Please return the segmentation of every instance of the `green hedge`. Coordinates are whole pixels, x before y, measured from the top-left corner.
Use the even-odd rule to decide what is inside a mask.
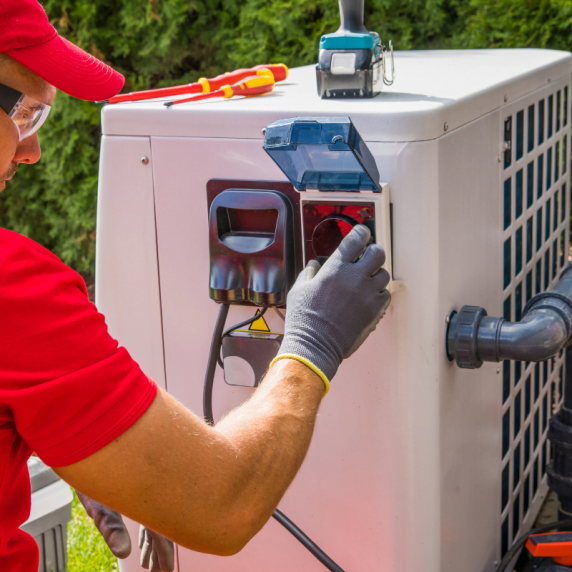
[[[61,34],[112,65],[126,76],[126,91],[183,83],[210,76],[239,67],[281,61],[292,67],[316,61],[318,40],[321,34],[335,30],[339,24],[337,0],[115,0],[45,0],[44,6],[52,22]],[[99,118],[100,108],[94,104],[75,100],[61,93],[57,97],[52,113],[40,135],[44,156],[38,165],[21,167],[17,175],[0,197],[0,225],[28,235],[47,247],[80,272],[92,273],[94,267],[96,194],[100,131]],[[547,47],[567,50],[572,44],[572,2],[565,0],[366,0],[366,25],[370,29],[379,31],[384,41],[392,39],[396,49],[516,47]]]

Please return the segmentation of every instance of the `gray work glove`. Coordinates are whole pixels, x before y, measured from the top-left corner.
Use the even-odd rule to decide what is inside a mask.
[[[78,491],[76,491],[77,496],[84,507],[89,517],[93,519],[95,525],[113,554],[118,558],[123,559],[129,556],[132,548],[129,534],[120,514],[89,498]]]
[[[157,533],[141,525],[139,539],[139,546],[141,549],[141,565],[144,569],[148,569],[152,572],[173,572],[174,568],[174,543]]]
[[[356,225],[344,239],[336,251],[322,266],[316,261],[311,261],[301,273],[288,295],[284,337],[277,358],[289,356],[311,364],[327,378],[328,383],[324,380],[327,389],[341,362],[352,355],[376,327],[390,303],[391,295],[386,289],[390,278],[388,272],[380,267],[385,263],[385,251],[375,243],[366,247],[371,235],[369,229],[362,225]]]

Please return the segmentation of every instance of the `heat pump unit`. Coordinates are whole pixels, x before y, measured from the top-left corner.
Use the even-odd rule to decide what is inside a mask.
[[[313,255],[315,230],[323,218],[336,214],[342,223],[372,219],[377,241],[386,248],[393,292],[391,306],[381,323],[356,354],[343,363],[321,407],[313,441],[303,466],[278,507],[347,572],[491,572],[516,537],[530,529],[547,492],[546,467],[551,453],[546,439],[547,421],[560,401],[564,366],[563,354],[539,364],[520,362],[486,363],[478,369],[461,369],[447,358],[446,334],[450,314],[468,303],[483,307],[492,315],[518,322],[528,299],[554,285],[568,259],[570,196],[570,84],[572,58],[566,51],[524,50],[396,52],[397,81],[373,99],[319,99],[314,66],[298,68],[268,96],[167,106],[158,101],[110,105],[104,108],[98,208],[96,286],[97,306],[106,316],[110,331],[151,377],[197,415],[202,416],[203,381],[218,305],[213,299],[223,286],[212,286],[209,208],[225,192],[243,192],[242,199],[264,190],[285,218],[235,218],[234,194],[216,207],[228,209],[228,232],[262,225],[259,233],[279,233],[296,271]],[[309,167],[298,183],[269,154],[268,128],[288,123],[301,125],[293,148],[311,140],[314,123],[324,133],[328,122],[356,131],[374,160],[357,179],[347,176],[343,189]],[[273,519],[237,556],[221,558],[178,548],[179,572],[321,571],[325,568]],[[250,397],[254,389],[245,382],[232,383],[219,367],[214,381],[214,420]],[[251,337],[283,333],[283,320],[271,309]],[[237,303],[230,306],[229,325],[254,316],[255,306]],[[121,565],[124,572],[139,570],[136,554]],[[341,138],[331,142],[331,152],[350,142]]]

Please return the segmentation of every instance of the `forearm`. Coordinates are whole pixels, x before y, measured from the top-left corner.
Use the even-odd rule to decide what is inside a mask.
[[[277,362],[270,370],[259,388],[248,401],[227,415],[216,427],[216,431],[228,439],[237,455],[237,465],[234,475],[233,490],[228,491],[230,496],[241,509],[237,511],[242,517],[246,516],[258,531],[268,519],[301,466],[309,446],[313,432],[318,408],[324,391],[324,384],[317,375],[297,361],[285,359]]]
[[[281,360],[270,371],[250,400],[232,412],[214,428],[207,425],[167,394],[160,392],[148,411],[129,429],[113,442],[81,462],[57,469],[59,475],[81,492],[192,550],[229,555],[239,550],[266,522],[299,468],[310,442],[317,410],[323,391],[323,382],[305,366],[295,361]]]

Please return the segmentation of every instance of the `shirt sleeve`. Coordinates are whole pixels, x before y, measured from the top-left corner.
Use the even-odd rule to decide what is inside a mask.
[[[88,299],[85,284],[78,274],[63,264],[56,256],[25,237],[4,231],[0,241],[0,313],[3,322],[0,331],[0,408],[12,418],[16,431],[47,465],[64,466],[80,461],[105,446],[131,426],[150,407],[158,389],[126,351],[109,335],[104,318]]]

